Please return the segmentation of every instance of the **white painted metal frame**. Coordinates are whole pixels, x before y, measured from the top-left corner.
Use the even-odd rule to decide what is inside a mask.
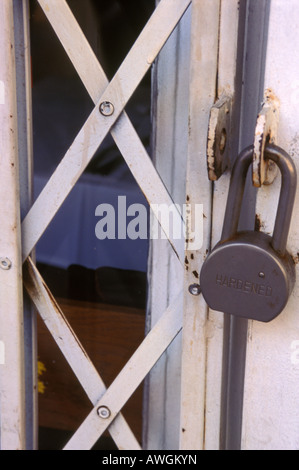
[[[16,88],[18,127],[18,151],[21,219],[25,216],[32,204],[33,192],[33,134],[32,130],[31,63],[29,0],[13,0],[14,27],[15,45],[16,77]],[[38,385],[37,354],[37,335],[36,312],[29,297],[23,288],[24,295],[23,299],[24,317],[24,356],[23,360],[25,364],[25,409],[26,431],[26,450],[38,449]]]
[[[181,145],[171,149],[177,168],[173,169],[174,180],[165,182],[158,174],[124,110],[126,104],[190,4],[192,0],[161,0],[147,25],[110,84],[65,0],[38,0],[96,106],[39,197],[25,217],[21,227],[19,209],[17,118],[15,87],[15,63],[13,26],[13,0],[0,0],[0,72],[1,177],[0,199],[8,201],[3,210],[0,240],[0,331],[1,449],[25,449],[25,400],[22,281],[21,265],[24,261],[24,284],[35,306],[91,401],[91,411],[66,446],[66,450],[90,448],[107,428],[119,449],[140,450],[140,446],[121,413],[122,407],[150,371],[148,411],[154,406],[152,397],[161,385],[161,373],[169,383],[181,382],[181,402],[171,396],[166,404],[154,403],[156,408],[149,430],[179,408],[181,416],[167,421],[158,438],[160,447],[153,447],[156,441],[147,439],[147,448],[173,448],[174,434],[179,435],[178,447],[183,450],[219,449],[223,400],[223,355],[225,322],[222,314],[208,309],[200,296],[193,296],[188,289],[190,284],[197,283],[200,267],[209,248],[219,241],[229,180],[227,174],[214,184],[208,181],[206,169],[206,137],[210,107],[223,94],[234,97],[237,56],[239,0],[193,0],[190,62],[191,68],[180,75],[190,81],[189,121],[186,112],[186,93],[178,76],[172,85],[184,111],[180,119],[180,109],[176,109],[172,128],[155,135],[160,144],[168,131],[168,141],[173,142],[183,121],[186,125],[188,150],[186,188],[171,188],[180,173],[180,163],[176,157]],[[153,267],[152,274],[162,271],[155,282],[151,300],[152,316],[148,335],[108,389],[87,355],[39,273],[30,255],[40,237],[77,181],[108,132],[112,135],[134,176],[150,204],[173,204],[173,200],[183,198],[183,202],[204,204],[204,242],[201,250],[191,252],[181,241],[172,238],[159,212],[155,213],[169,240],[151,247],[160,264]],[[295,288],[286,311],[271,324],[249,323],[245,377],[242,440],[242,449],[299,449],[298,355],[299,329],[297,314],[298,288]],[[272,0],[265,88],[271,88],[280,101],[280,123],[278,127],[278,144],[285,148],[298,161],[298,132],[296,128],[298,92],[297,67],[299,60],[298,50],[280,47],[299,36],[297,0]],[[279,178],[274,184],[259,191],[258,208],[265,232],[272,229],[279,183]],[[191,24],[185,16],[186,28],[178,28],[170,46],[173,65],[184,52],[179,41]],[[291,251],[298,260],[298,200],[297,196],[290,238]],[[102,116],[98,106],[105,101],[113,103],[114,113],[110,116]],[[170,116],[167,108],[172,96],[169,92],[165,107],[157,111],[159,120]],[[167,77],[169,63],[162,60],[158,67],[165,67],[161,75]],[[168,357],[156,364],[168,348],[173,348]],[[163,275],[167,278],[168,285],[158,285]],[[23,261],[21,257],[21,230],[23,239]],[[169,241],[169,250],[159,257]],[[174,364],[182,356],[181,368]],[[165,414],[157,420],[163,405]],[[181,222],[181,214],[177,210],[176,216]],[[106,415],[99,413],[99,409],[105,409]]]
[[[182,207],[185,202],[186,159],[188,143],[189,74],[190,62],[190,28],[193,4],[167,42],[154,65],[152,73],[152,94],[153,98],[152,115],[152,154],[156,168],[163,180],[174,201]],[[179,334],[152,370],[145,382],[144,406],[143,441],[145,449],[178,449],[180,432],[180,389],[181,349],[181,334]],[[174,302],[179,291],[183,295],[183,277],[184,271],[178,263],[176,257],[166,239],[151,240],[148,272],[149,282],[147,313],[147,331],[154,327],[161,317],[168,305]],[[182,253],[184,253],[184,240],[181,240],[182,246]]]
[[[209,309],[208,315],[209,325],[207,336],[206,416],[205,449],[219,449],[221,444],[223,401],[223,378],[225,373],[224,368],[224,354],[225,342],[230,340],[225,335],[225,319],[223,314]],[[236,94],[237,58],[239,25],[239,0],[221,0],[220,10],[218,71],[217,86],[218,99],[222,96],[228,96],[232,98],[231,117],[231,127],[235,129],[231,134],[227,133],[228,142],[226,144],[231,152],[229,164],[232,165],[234,151],[238,152],[236,143],[238,143],[237,128],[234,128],[236,109],[238,105]],[[226,171],[213,185],[211,228],[210,248],[214,247],[221,237],[225,207],[225,203],[229,189],[230,171]]]
[[[227,94],[234,97],[236,69],[239,9],[238,1],[192,1],[192,22],[180,23],[181,28],[164,49],[155,67],[154,86],[155,101],[154,114],[154,154],[156,166],[177,203],[203,204],[204,214],[204,237],[202,249],[195,251],[186,248],[184,259],[184,313],[182,337],[178,335],[170,350],[163,356],[148,378],[146,399],[147,415],[145,438],[147,449],[218,449],[220,438],[221,392],[223,353],[223,315],[208,310],[201,296],[193,296],[189,291],[190,284],[197,283],[200,269],[212,242],[220,238],[224,206],[228,185],[228,176],[224,175],[213,187],[208,179],[206,153],[207,133],[210,109],[220,95]],[[176,268],[173,257],[161,239],[151,242],[150,295],[148,310],[148,320],[153,326],[163,313],[163,307],[175,294],[182,284],[181,273]],[[173,390],[182,392],[179,403]],[[217,215],[212,220],[212,206]],[[181,82],[189,84],[188,92]],[[190,42],[191,46],[190,57],[187,46]],[[173,146],[169,146],[169,142],[176,142]]]
[[[235,87],[239,18],[239,1],[223,0],[218,2],[198,1],[193,3],[192,43],[190,89],[190,112],[189,121],[190,131],[187,174],[186,198],[192,202],[204,204],[204,242],[201,250],[194,252],[187,250],[185,254],[185,288],[182,365],[181,432],[181,449],[220,449],[221,410],[224,314],[208,309],[202,297],[193,297],[188,290],[190,284],[199,282],[198,275],[207,253],[212,246],[220,239],[224,207],[223,201],[227,194],[229,178],[226,173],[212,186],[208,179],[207,172],[206,149],[210,110],[216,100],[224,95],[229,96],[235,101]],[[232,142],[226,142],[231,147]],[[227,132],[227,139],[231,137]]]
[[[182,294],[166,311],[161,319],[148,335],[131,359],[107,391],[68,324],[29,256],[35,245],[80,176],[107,133],[111,131],[113,136],[137,181],[150,203],[173,203],[153,166],[136,133],[123,110],[130,97],[191,2],[191,0],[162,0],[111,83],[107,83],[105,76],[93,53],[65,1],[61,0],[54,0],[47,2],[39,0],[41,5],[49,19],[93,99],[97,104],[63,159],[23,221],[22,225],[23,237],[23,261],[25,261],[26,285],[28,292],[53,336],[81,382],[93,404],[94,408],[67,445],[66,449],[88,449],[93,445],[107,427],[120,448],[137,449],[139,445],[119,413],[128,399],[181,329],[182,325],[180,299]],[[114,112],[111,116],[103,116],[99,111],[100,103],[107,101],[113,104]],[[178,258],[182,263],[181,245],[171,238],[166,228],[164,229]],[[109,416],[104,419],[99,416],[98,409],[103,406],[109,408]],[[177,211],[177,216],[181,223],[181,214]],[[163,228],[163,219],[159,221]],[[98,387],[95,393],[94,386]]]
[[[299,328],[298,301],[299,293],[297,268],[297,282],[288,304],[283,313],[270,324],[249,321],[245,378],[242,439],[242,450],[299,450],[299,402],[298,385],[299,373],[298,350]],[[299,52],[298,47],[290,47],[290,44],[299,44],[299,6],[297,0],[271,0],[265,79],[265,89],[271,89],[280,102],[280,117],[278,126],[277,143],[291,155],[298,170],[299,166],[298,112],[299,88],[298,74]],[[263,231],[272,233],[280,187],[280,176],[271,185],[262,187],[258,192],[257,211],[261,220]],[[298,262],[299,230],[299,194],[297,190],[297,194],[287,248],[294,256],[295,261]]]
[[[181,417],[180,444],[181,450],[205,449],[205,436],[206,397],[207,376],[211,373],[207,369],[208,313],[207,306],[202,296],[194,296],[189,291],[189,286],[195,283],[199,284],[199,275],[200,269],[210,245],[212,212],[212,186],[208,179],[206,155],[207,131],[209,124],[210,109],[217,98],[215,95],[218,60],[220,1],[204,1],[200,0],[193,2],[191,37],[190,82],[189,141],[186,186],[186,200],[192,204],[204,204],[204,243],[200,250],[194,251],[187,245],[185,253],[184,300],[184,311],[182,357]],[[215,428],[215,440],[219,431]]]
[[[181,29],[160,56],[156,66],[155,82],[154,149],[156,164],[174,199],[180,203],[204,204],[204,239],[202,248],[196,252],[186,248],[184,259],[184,314],[182,338],[178,337],[172,346],[171,353],[167,353],[151,373],[148,381],[146,445],[148,449],[163,448],[177,448],[177,435],[180,449],[219,449],[220,436],[222,366],[223,360],[223,314],[208,310],[201,296],[192,296],[188,289],[191,284],[199,282],[199,271],[211,244],[219,240],[229,179],[226,174],[213,186],[208,180],[206,153],[207,136],[210,108],[221,95],[226,94],[234,98],[239,27],[239,1],[200,1],[192,0],[192,23],[181,24]],[[151,243],[151,250],[149,320],[153,325],[163,313],[161,306],[173,297],[181,283],[181,275],[172,264],[174,259],[160,239]],[[189,57],[187,47],[181,48],[182,39],[191,42],[191,52]],[[181,390],[181,398],[178,404],[173,390]],[[180,86],[181,81],[189,82],[189,91]],[[167,144],[172,141],[176,143],[172,148]],[[186,35],[191,29],[191,38]],[[188,129],[183,125],[188,121]],[[216,214],[212,217],[212,207]],[[164,122],[171,122],[165,127]],[[162,281],[168,279],[167,285]],[[186,179],[186,187],[182,187]]]
[[[0,362],[0,387],[1,397],[0,408],[1,430],[1,449],[14,450],[25,448],[25,387],[23,358],[24,352],[23,310],[21,246],[20,229],[20,195],[19,186],[17,113],[15,47],[13,21],[13,0],[1,0],[0,5],[0,133],[0,149],[1,175],[0,198],[2,202],[0,244],[0,338],[2,356]]]

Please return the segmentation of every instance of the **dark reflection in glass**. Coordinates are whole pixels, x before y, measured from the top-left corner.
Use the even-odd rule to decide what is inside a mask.
[[[127,206],[135,203],[142,204],[148,209],[146,201],[110,135],[105,139],[76,185],[49,226],[36,247],[37,266],[85,349],[108,387],[144,338],[145,309],[147,284],[146,278],[148,247],[148,239],[96,239],[95,228],[98,219],[95,215],[96,206],[105,203],[114,207],[117,215],[118,196],[126,197]],[[36,198],[61,160],[92,110],[94,105],[36,0],[30,0],[31,14],[32,78],[34,150],[34,194]],[[39,321],[38,345],[39,367],[39,399],[40,449],[60,449],[93,407],[43,323]],[[113,76],[148,19],[154,8],[154,0],[68,0],[69,5],[101,63],[109,79]],[[146,149],[150,152],[150,72],[141,83],[128,104],[126,110]],[[129,401],[123,412],[138,440],[141,441],[142,387],[140,387]],[[106,432],[94,449],[112,449],[116,446]]]

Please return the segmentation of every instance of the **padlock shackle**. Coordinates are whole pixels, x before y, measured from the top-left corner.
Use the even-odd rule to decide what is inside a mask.
[[[233,167],[231,177],[229,190],[226,207],[222,232],[221,241],[227,240],[233,237],[237,232],[241,209],[245,186],[246,178],[249,166],[253,160],[254,146],[252,145],[243,150],[238,157]]]
[[[265,158],[274,161],[280,169],[281,175],[281,188],[272,240],[272,248],[283,256],[286,250],[287,241],[291,222],[292,213],[295,200],[297,184],[297,175],[296,168],[292,159],[284,150],[270,143],[265,150]]]
[[[282,149],[272,144],[267,144],[265,151],[265,158],[274,161],[280,169],[282,179],[281,188],[274,229],[271,243],[275,251],[279,252],[283,256],[286,250],[287,241],[296,191],[297,179],[296,168],[290,156]],[[246,178],[250,164],[252,164],[254,147],[250,146],[243,150],[236,161],[232,171],[231,179],[221,239],[223,241],[232,238],[237,232],[244,192]]]

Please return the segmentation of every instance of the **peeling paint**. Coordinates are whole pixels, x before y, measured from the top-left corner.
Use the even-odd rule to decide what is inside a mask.
[[[224,172],[228,165],[228,152],[226,151],[228,147],[227,143],[230,133],[230,120],[231,98],[223,94],[216,103],[212,107],[210,112],[207,142],[207,158],[208,176],[211,181],[216,181]]]
[[[293,258],[294,263],[297,264],[299,263],[299,252],[297,252],[297,254],[292,256]]]
[[[263,184],[271,184],[277,176],[278,172],[277,166],[272,161],[265,161],[264,154],[267,143],[275,144],[277,141],[277,136],[279,116],[279,108],[280,104],[278,99],[271,89],[266,89],[264,96],[264,102],[261,110],[257,118],[255,132],[252,179],[254,187],[259,187]]]

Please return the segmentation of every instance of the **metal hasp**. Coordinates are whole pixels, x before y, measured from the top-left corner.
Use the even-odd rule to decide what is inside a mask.
[[[277,133],[279,117],[279,100],[269,88],[265,92],[262,108],[258,115],[255,131],[253,160],[252,171],[252,182],[255,187],[260,187],[264,184],[272,184],[278,173],[278,169],[273,161],[265,158],[265,148],[267,144],[277,144]]]
[[[230,96],[222,95],[212,107],[210,113],[207,143],[207,163],[209,180],[214,181],[218,180],[228,167],[229,149],[229,141],[231,121],[231,106],[232,100]]]
[[[214,310],[246,318],[265,322],[269,322],[279,315],[286,305],[295,283],[295,264],[291,255],[287,252],[286,247],[296,190],[297,180],[295,167],[289,155],[283,150],[273,145],[268,145],[265,150],[265,158],[276,163],[281,172],[282,182],[273,235],[268,235],[262,232],[248,231],[238,232],[238,225],[244,191],[246,176],[253,157],[253,146],[249,147],[242,152],[237,160],[232,173],[221,240],[216,246],[206,260],[201,270],[200,281],[203,296],[210,308]]]

